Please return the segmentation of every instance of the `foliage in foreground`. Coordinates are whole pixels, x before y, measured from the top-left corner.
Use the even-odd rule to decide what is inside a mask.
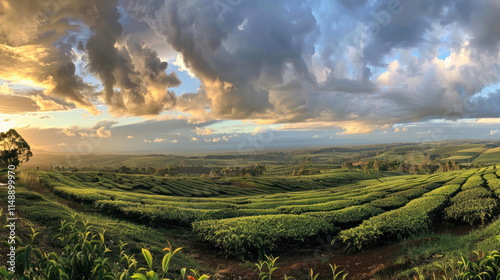
[[[445,266],[439,266],[439,271],[433,273],[433,279],[456,280],[493,280],[500,279],[500,252],[494,251],[487,253],[482,253],[475,251],[473,258],[468,258],[466,255],[462,254],[458,262],[449,264]],[[424,276],[425,272],[417,267],[415,270],[417,275],[413,277],[416,280],[422,280],[429,279]],[[497,236],[497,240],[500,240],[500,236]],[[439,279],[436,274],[441,275]]]
[[[127,255],[123,249],[127,244],[120,243],[120,252],[118,256],[107,247],[104,233],[95,233],[91,231],[88,223],[75,219],[74,222],[61,221],[60,233],[52,237],[65,246],[60,252],[44,252],[33,244],[37,233],[34,229],[29,244],[16,250],[16,263],[15,272],[9,272],[6,267],[0,267],[0,278],[10,280],[24,279],[45,280],[67,279],[76,280],[82,279],[109,280],[117,279],[124,280],[138,279],[143,280],[151,280],[166,279],[169,270],[169,266],[173,256],[183,248],[178,248],[174,250],[170,244],[163,250],[168,252],[164,255],[160,269],[154,267],[152,254],[148,249],[142,249],[142,254],[148,267],[141,267],[133,255]],[[207,280],[208,276],[202,275],[198,280]],[[186,270],[182,269],[181,273],[184,280]],[[118,257],[118,262],[113,262],[112,257]]]

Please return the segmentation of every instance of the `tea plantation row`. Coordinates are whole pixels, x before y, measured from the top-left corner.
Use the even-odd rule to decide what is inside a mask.
[[[201,178],[175,179],[146,176],[126,176],[110,173],[60,173],[38,172],[42,185],[58,195],[87,204],[111,215],[155,226],[183,225],[192,227],[205,240],[223,249],[228,255],[253,256],[268,253],[281,244],[292,242],[306,242],[318,235],[330,236],[350,247],[361,249],[382,239],[398,238],[430,230],[435,219],[444,218],[454,222],[483,223],[497,214],[500,188],[499,170],[494,167],[452,172],[421,176],[398,176],[373,179],[368,174],[364,179],[347,184],[347,176],[363,178],[363,173],[343,172],[334,175],[291,178],[267,177],[236,179],[229,184],[216,180]]]

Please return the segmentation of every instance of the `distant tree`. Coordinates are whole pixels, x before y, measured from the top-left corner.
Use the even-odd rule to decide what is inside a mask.
[[[444,165],[440,162],[438,161],[437,163],[438,167],[437,171],[440,172],[445,172],[446,168],[445,169],[445,165]]]
[[[209,176],[212,177],[218,177],[221,176],[217,173],[218,172],[212,169]]]
[[[405,163],[401,163],[399,166],[399,172],[403,173],[407,173],[408,172],[408,168],[406,164]]]
[[[429,165],[425,162],[424,162],[421,167],[422,172],[425,174],[429,174],[431,171]]]
[[[0,133],[0,167],[6,167],[10,165],[14,165],[17,166],[23,163],[28,161],[32,156],[31,148],[23,137],[14,129],[10,129],[10,130],[4,133]]]
[[[267,170],[265,166],[266,165],[260,165],[256,164],[254,168],[256,176],[257,175],[263,175]]]
[[[457,164],[456,161],[452,161],[452,169],[453,171],[457,171],[461,169],[460,168]]]
[[[147,174],[151,174],[151,175],[156,173],[156,169],[152,167],[148,167],[145,172]]]
[[[410,174],[417,175],[418,173],[418,167],[414,164],[410,167],[409,172]]]
[[[381,163],[380,165],[379,161],[375,160],[373,164],[373,168],[378,172],[379,172],[381,168]]]
[[[179,174],[179,167],[177,166],[169,166],[167,170],[167,174],[170,176],[175,176]]]
[[[446,172],[452,171],[452,166],[450,161],[448,160],[445,165],[444,170]]]
[[[129,174],[133,171],[131,169],[125,166],[121,166],[118,170],[119,173],[125,174]]]
[[[349,161],[345,161],[347,162],[342,162],[341,166],[343,170],[344,169],[348,170],[352,169],[353,165],[353,163]]]

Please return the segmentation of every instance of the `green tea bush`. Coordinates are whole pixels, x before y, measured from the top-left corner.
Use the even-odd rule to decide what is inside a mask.
[[[449,196],[453,196],[460,191],[461,187],[461,185],[459,184],[448,184],[450,185],[446,185],[434,190],[423,195],[424,197],[429,196],[440,195]]]
[[[472,225],[480,223],[483,223],[495,215],[498,211],[498,204],[496,199],[490,198],[480,198],[476,199],[468,200],[456,203],[446,208],[444,212],[447,219],[455,220],[464,222],[468,223]]]
[[[97,193],[95,189],[78,189],[70,187],[60,186],[56,186],[53,188],[53,192],[59,195],[79,202],[92,203],[99,200],[105,200],[110,199],[110,196],[99,193]]]
[[[392,237],[401,238],[408,235],[428,231],[435,213],[442,208],[445,203],[448,200],[446,196],[440,196],[436,195],[419,198],[411,201],[404,207],[381,214],[364,221],[357,227],[350,229],[341,231],[338,238],[349,248],[360,249],[374,243],[379,239],[383,237],[388,238]]]
[[[298,214],[306,212],[321,211],[331,211],[345,208],[351,206],[356,205],[361,203],[359,201],[352,199],[347,200],[335,200],[330,202],[322,203],[307,205],[299,205],[285,206],[277,207],[277,209],[283,213],[292,214]]]
[[[379,208],[373,206],[367,205],[358,205],[339,210],[327,212],[313,212],[305,213],[305,215],[308,215],[322,218],[335,225],[343,229],[352,227],[357,225],[363,221],[371,217],[376,216],[385,212],[385,211]]]
[[[304,215],[267,215],[263,216],[246,217],[218,220],[199,221],[192,224],[193,229],[205,240],[214,244],[225,251],[229,255],[235,255],[241,258],[249,256],[262,256],[272,251],[285,242],[302,242],[321,234],[333,234],[339,230],[323,219]]]
[[[450,202],[455,203],[461,203],[470,200],[478,199],[483,198],[487,198],[491,197],[491,192],[489,191],[485,188],[481,187],[477,187],[477,188],[470,189],[463,191],[460,192],[452,198],[451,197]]]
[[[408,199],[413,199],[421,196],[429,191],[427,188],[421,187],[415,187],[417,188],[413,188],[406,190],[393,193],[389,196],[399,196],[404,197]]]
[[[470,177],[469,178],[463,185],[462,188],[464,190],[480,187],[484,184],[484,181],[480,175],[474,175]]]
[[[127,244],[120,242],[115,251],[109,249],[110,243],[106,238],[104,232],[96,232],[92,230],[89,224],[73,216],[71,222],[61,221],[60,233],[53,236],[54,242],[59,243],[62,249],[51,252],[45,252],[35,244],[35,238],[38,234],[37,230],[32,229],[31,239],[26,246],[19,247],[16,251],[16,263],[15,272],[11,272],[4,266],[0,267],[0,278],[8,280],[22,280],[26,279],[49,280],[55,279],[72,280],[82,280],[86,279],[99,280],[120,280],[143,279],[147,280],[168,279],[172,259],[182,248],[173,249],[170,244],[162,251],[166,251],[161,262],[161,267],[156,267],[153,256],[149,250],[143,248],[142,253],[147,267],[141,267],[134,255],[126,254],[124,248]],[[186,276],[186,267],[180,271],[183,280]],[[201,275],[197,280],[207,280],[209,276]],[[188,279],[197,279],[192,276]],[[18,242],[22,242],[19,238]]]
[[[500,179],[496,178],[490,178],[492,179],[488,179],[487,182],[488,185],[491,190],[496,192],[496,191],[500,190]]]
[[[385,198],[384,198],[373,201],[369,203],[369,205],[387,210],[398,208],[402,206],[403,206],[409,202],[409,199],[405,197],[401,196],[390,196]]]

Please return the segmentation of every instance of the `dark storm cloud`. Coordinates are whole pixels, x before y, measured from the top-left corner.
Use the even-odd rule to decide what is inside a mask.
[[[245,1],[231,11],[220,14],[210,1],[165,1],[161,6],[157,0],[153,5],[146,1],[132,1],[129,7],[129,12],[141,20],[149,23],[159,34],[163,34],[169,44],[183,55],[184,62],[203,83],[203,94],[209,98],[211,111],[215,116],[225,118],[247,118],[255,114],[264,114],[274,106],[270,104],[268,88],[284,82],[283,75],[285,64],[289,64],[300,78],[311,82],[311,76],[302,57],[308,50],[309,45],[305,43],[307,35],[314,30],[316,24],[310,8],[296,9],[296,1]]]
[[[175,73],[165,74],[168,63],[160,61],[156,53],[143,43],[124,37],[118,9],[118,1],[113,0],[93,1],[80,1],[62,0],[50,2],[51,6],[46,8],[48,1],[22,0],[24,1],[3,1],[0,6],[0,48],[0,78],[16,84],[18,79],[31,81],[34,85],[45,89],[44,94],[68,101],[95,114],[99,113],[93,103],[100,102],[109,106],[110,112],[116,115],[142,115],[157,114],[165,109],[172,108],[175,103],[175,96],[167,88],[181,84]],[[87,70],[101,80],[104,90],[100,93],[95,93],[96,88],[86,83],[82,77],[78,75],[75,63],[82,54]],[[48,106],[53,109],[58,106]]]
[[[337,121],[354,120],[377,124],[446,117],[451,113],[464,117],[470,116],[469,98],[491,83],[498,82],[498,58],[490,51],[490,58],[484,58],[485,49],[498,51],[499,30],[497,12],[499,4],[495,1],[407,0],[369,1],[295,1],[242,1],[219,10],[212,2],[165,0],[159,1],[130,1],[126,4],[128,13],[140,21],[147,23],[182,55],[183,62],[203,83],[199,92],[178,98],[178,109],[185,109],[183,98],[193,101],[198,97],[199,109],[190,108],[191,112],[209,114],[214,118],[246,118],[261,119],[267,122],[297,122],[310,120]],[[448,65],[434,60],[440,47],[449,48],[452,53]],[[394,58],[396,51],[401,56],[396,64],[388,65],[387,58]],[[415,49],[419,57],[410,55]],[[479,108],[475,115],[481,115]]]

